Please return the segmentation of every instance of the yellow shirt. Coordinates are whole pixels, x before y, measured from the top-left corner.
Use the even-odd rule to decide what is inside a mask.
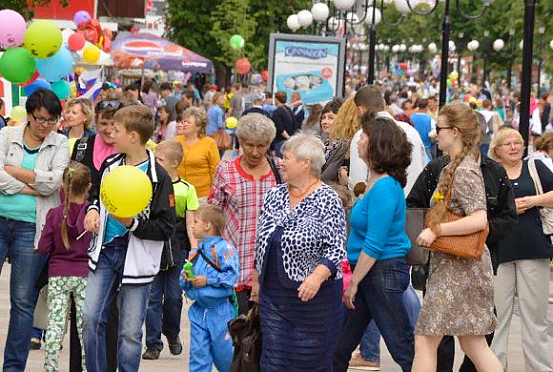
[[[219,151],[214,139],[210,137],[201,137],[198,142],[191,146],[185,144],[184,136],[180,135],[173,139],[177,141],[183,146],[184,154],[183,159],[177,170],[178,176],[195,186],[198,197],[204,197],[208,195],[210,190],[217,167],[220,161]]]

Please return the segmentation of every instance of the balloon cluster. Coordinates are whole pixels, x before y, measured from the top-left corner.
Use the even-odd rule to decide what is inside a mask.
[[[230,45],[233,50],[239,51],[243,49],[245,45],[245,40],[240,34],[236,34],[231,37],[229,41]],[[251,64],[247,58],[244,57],[239,59],[236,63],[235,68],[236,66],[236,71],[240,74],[247,74],[251,68]]]
[[[77,28],[77,32],[73,33],[67,40],[67,44],[70,50],[77,53],[82,51],[82,59],[88,63],[95,63],[101,58],[101,51],[108,53],[111,49],[111,41],[113,37],[111,30],[102,28],[98,20],[94,19],[85,11],[78,11],[74,16],[73,20]]]

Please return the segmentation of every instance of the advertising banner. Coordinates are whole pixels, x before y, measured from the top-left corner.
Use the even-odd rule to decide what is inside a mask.
[[[343,39],[328,37],[322,37],[306,35],[271,34],[269,53],[269,71],[268,86],[271,92],[286,91],[289,99],[292,92],[299,92],[304,104],[326,103],[334,97],[343,97],[345,43]]]

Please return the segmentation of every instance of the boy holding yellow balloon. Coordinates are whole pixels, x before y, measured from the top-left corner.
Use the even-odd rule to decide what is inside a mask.
[[[171,239],[175,222],[173,186],[169,175],[155,160],[153,152],[146,149],[146,143],[154,131],[153,117],[149,109],[143,106],[133,105],[120,109],[114,116],[113,139],[117,153],[105,159],[100,171],[102,178],[99,195],[94,195],[94,201],[89,208],[85,220],[85,228],[95,234],[89,249],[89,277],[85,296],[83,332],[87,371],[106,371],[105,325],[107,316],[119,289],[119,328],[118,371],[138,371],[141,357],[142,326],[144,322],[152,282],[159,270],[164,241]]]

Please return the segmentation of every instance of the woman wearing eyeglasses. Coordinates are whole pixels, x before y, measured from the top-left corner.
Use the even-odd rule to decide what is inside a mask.
[[[540,213],[540,207],[553,207],[553,174],[541,160],[522,160],[524,151],[524,142],[519,132],[509,127],[500,130],[491,143],[490,156],[503,165],[512,184],[519,221],[518,225],[509,236],[499,242],[498,255],[499,265],[495,285],[495,303],[498,319],[498,324],[492,344],[492,348],[505,368],[507,367],[508,339],[516,293],[518,297],[520,318],[522,323],[522,345],[527,371],[552,371],[553,365],[549,357],[547,328],[549,324],[547,314],[549,293],[550,259],[553,255],[551,236],[544,235]],[[542,186],[543,194],[537,195],[535,184],[530,172],[534,164],[537,174]]]
[[[60,204],[59,190],[64,169],[69,163],[69,148],[67,138],[54,130],[62,112],[60,101],[51,90],[39,89],[27,98],[26,104],[28,124],[15,127],[5,127],[0,132],[0,273],[7,254],[11,259],[10,298],[11,306],[9,328],[5,348],[3,369],[24,371],[27,361],[34,309],[38,294],[35,284],[45,262],[44,258],[33,252],[40,236],[48,210]]]

